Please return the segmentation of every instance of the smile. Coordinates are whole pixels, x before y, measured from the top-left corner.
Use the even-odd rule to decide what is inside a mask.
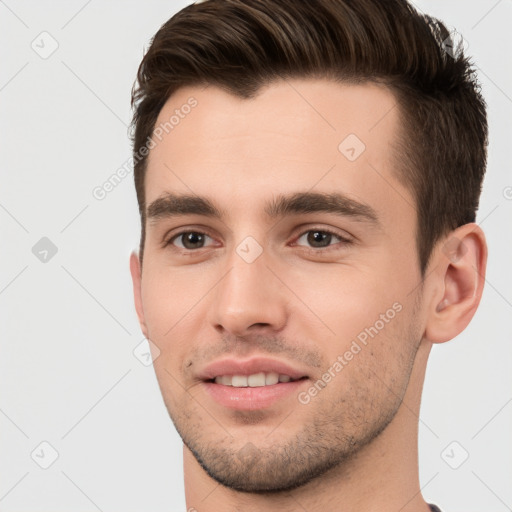
[[[273,372],[263,373],[265,372],[261,372],[248,375],[224,375],[215,377],[213,380],[216,384],[221,384],[225,386],[240,387],[258,387],[269,386],[281,383],[285,383],[300,379],[293,379],[289,375]]]

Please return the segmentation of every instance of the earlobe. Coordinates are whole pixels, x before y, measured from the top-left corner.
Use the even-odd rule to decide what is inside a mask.
[[[141,272],[140,261],[138,256],[134,250],[130,256],[130,270],[132,278],[134,298],[134,302],[136,311],[141,329],[145,337],[148,338],[147,326],[145,321],[145,317],[143,309],[141,287]]]
[[[440,343],[453,339],[465,329],[473,317],[480,302],[484,286],[487,257],[487,247],[484,233],[478,225],[471,223],[458,228],[436,246],[434,278],[439,280],[439,285],[435,287],[438,291],[432,299],[424,336],[433,343]]]

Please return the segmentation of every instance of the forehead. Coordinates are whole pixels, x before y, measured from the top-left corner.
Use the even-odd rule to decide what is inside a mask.
[[[188,147],[200,147],[204,149],[217,146],[219,138],[237,139],[237,145],[244,143],[243,150],[257,145],[256,135],[259,139],[267,137],[267,142],[286,136],[310,141],[309,147],[315,150],[337,149],[337,145],[347,134],[354,133],[374,153],[385,148],[386,144],[395,134],[397,127],[397,113],[395,97],[389,89],[381,85],[369,83],[355,85],[316,79],[295,79],[275,82],[261,88],[254,98],[248,99],[237,97],[215,86],[181,88],[170,97],[160,112],[155,127],[158,141],[164,139],[169,144],[179,145],[185,142]],[[283,153],[287,148],[280,145],[282,141],[278,139],[277,144]]]
[[[159,114],[152,137],[153,145],[149,155],[145,184],[147,206],[166,191],[217,197],[222,205],[240,209],[265,197],[270,192],[291,192],[315,189],[319,191],[339,191],[377,206],[385,189],[390,188],[386,198],[400,197],[412,203],[412,198],[393,172],[398,166],[391,146],[398,133],[398,110],[394,96],[387,88],[372,83],[352,85],[323,80],[298,79],[275,82],[262,88],[254,99],[245,99],[234,96],[215,86],[182,88],[170,97]],[[238,205],[232,200],[239,197]]]

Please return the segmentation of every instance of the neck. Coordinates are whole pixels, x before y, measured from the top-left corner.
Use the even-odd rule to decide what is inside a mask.
[[[418,423],[420,402],[427,358],[431,348],[431,343],[422,342],[417,354],[407,391],[396,415],[384,431],[349,460],[302,487],[282,493],[264,494],[243,493],[226,488],[207,475],[188,448],[184,447],[184,469],[187,510],[195,510],[203,512],[234,512],[241,509],[248,512],[261,512],[278,509],[282,512],[304,510],[311,512],[333,510],[341,512],[357,510],[361,512],[430,512],[429,508],[421,495],[418,471]]]

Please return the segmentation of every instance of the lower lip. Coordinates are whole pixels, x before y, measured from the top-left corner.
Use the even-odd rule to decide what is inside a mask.
[[[302,386],[307,379],[303,379],[295,381],[266,386],[256,387],[236,387],[223,385],[212,382],[203,382],[205,389],[216,402],[223,406],[231,409],[244,410],[257,410],[267,408],[282,399],[293,394],[298,394],[298,389]]]

